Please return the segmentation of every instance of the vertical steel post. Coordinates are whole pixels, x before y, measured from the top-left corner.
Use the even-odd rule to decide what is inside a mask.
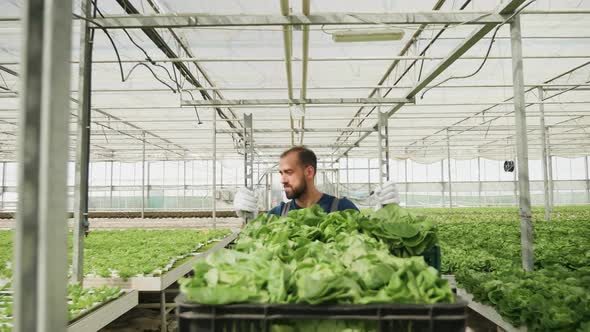
[[[150,199],[151,193],[150,195],[151,190],[150,179],[151,166],[151,162],[148,160],[146,160],[146,190],[145,194],[146,206],[149,207],[150,207]],[[165,178],[165,173],[164,176],[163,178]]]
[[[267,211],[270,210],[269,205],[269,196],[270,198],[269,189],[269,175],[267,172],[264,177],[265,177],[265,182],[264,201],[264,205]]]
[[[544,106],[543,102],[544,98],[544,92],[543,87],[538,87],[537,92],[538,90],[539,110],[540,114],[539,119],[540,119],[541,145],[542,154],[541,156],[541,160],[543,175],[544,200],[545,218],[548,222],[551,218],[551,213],[549,199],[549,184],[548,177],[547,154],[547,147],[546,145],[547,141],[545,129]]]
[[[590,203],[590,184],[589,173],[588,156],[585,156],[584,159],[585,172],[586,190],[586,203]]]
[[[186,186],[187,188],[186,181],[186,164],[187,166],[186,159],[186,155],[183,160],[183,208],[186,208],[187,204],[186,203]]]
[[[0,211],[4,211],[6,184],[6,162],[2,162],[2,174],[1,191],[0,210]]]
[[[481,170],[480,163],[481,159],[478,155],[477,161],[478,169],[478,196],[479,206],[482,206],[482,189],[481,174]]]
[[[254,156],[253,143],[253,134],[252,113],[248,114],[244,114],[244,130],[243,134],[244,148],[244,183],[245,187],[251,190],[254,190],[254,166],[253,162]],[[244,222],[247,223],[250,219],[256,216],[244,216]]]
[[[514,173],[513,171],[513,190],[515,202],[515,205],[518,205],[519,200],[518,191],[518,180],[517,175],[518,169],[518,165],[516,165],[516,169]]]
[[[406,206],[409,206],[408,195],[409,190],[408,175],[408,160],[406,157],[405,161],[404,170],[405,191],[405,202]]]
[[[529,181],[528,156],[528,147],[526,127],[526,117],[522,52],[522,47],[520,17],[517,15],[510,24],[512,59],[515,118],[517,141],[518,174],[519,186],[521,229],[522,262],[524,271],[532,271],[534,267],[533,236],[533,227],[532,223]]]
[[[380,105],[378,108],[378,121],[377,140],[379,160],[379,185],[382,186],[384,182],[388,182],[390,177],[389,170],[389,153],[388,130],[388,113],[382,113]],[[378,97],[381,98],[381,91],[382,90],[378,89]]]
[[[109,194],[110,204],[110,208],[113,209],[113,186],[113,164],[114,152],[111,158],[112,158],[110,162],[110,182],[109,187],[110,189]]]
[[[78,87],[78,97],[77,138],[75,172],[74,199],[74,233],[73,248],[72,271],[71,281],[82,284],[83,276],[84,237],[89,225],[88,213],[90,146],[91,106],[92,53],[93,46],[92,33],[88,21],[80,20],[80,55]],[[91,18],[91,2],[88,0],[82,0],[81,5],[82,15],[87,18]]]
[[[349,158],[347,153],[346,155],[346,186],[347,196],[350,196],[350,185],[349,168]]]
[[[43,70],[43,54],[44,22],[46,18],[44,14],[45,0],[28,0],[23,2],[22,23],[23,31],[21,60],[20,101],[18,136],[18,174],[17,189],[18,195],[16,219],[13,247],[14,251],[14,262],[13,285],[14,289],[13,308],[13,332],[26,332],[37,331],[39,292],[37,281],[39,264],[39,189],[41,113],[41,97]]]
[[[441,203],[441,207],[445,208],[445,194],[444,169],[444,159],[441,159],[441,198],[442,198]]]
[[[72,0],[46,0],[44,9],[43,72],[42,81],[40,154],[39,183],[39,212],[38,221],[40,225],[38,280],[39,293],[37,330],[42,331],[66,331],[68,319],[67,299],[68,241],[67,208],[68,194],[67,181],[69,149],[69,139],[71,48]]]
[[[253,161],[253,135],[252,114],[244,114],[244,185],[249,189],[254,190],[254,179],[253,174],[254,170]]]
[[[141,216],[142,220],[144,219],[145,215],[145,158],[146,160],[145,151],[145,147],[146,143],[145,138],[145,131],[143,131],[142,134],[142,180],[141,189],[142,187],[141,194]]]
[[[451,162],[450,143],[450,139],[448,127],[446,131],[447,137],[447,161],[448,181],[449,202],[449,208],[453,209],[452,208],[453,202],[452,193],[452,189],[451,168]]]
[[[553,159],[551,151],[550,136],[549,126],[545,128],[546,132],[546,140],[547,162],[548,166],[549,188],[549,202],[550,210],[552,213],[554,206],[554,190],[553,169],[552,164],[553,166]]]
[[[213,179],[212,186],[212,200],[213,198],[212,207],[212,226],[214,230],[216,227],[216,194],[217,196],[216,187],[217,182],[216,177],[217,158],[216,133],[216,129],[217,125],[216,121],[217,115],[217,109],[212,109],[213,115],[212,113],[213,118],[212,125],[212,140],[213,150],[212,175]]]
[[[367,158],[367,162],[368,182],[368,186],[369,194],[371,191],[371,173],[370,158]]]

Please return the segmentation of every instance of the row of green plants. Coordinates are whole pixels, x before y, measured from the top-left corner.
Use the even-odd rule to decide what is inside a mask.
[[[85,239],[84,262],[84,272],[86,276],[105,277],[120,277],[124,279],[135,276],[158,276],[165,272],[192,255],[209,247],[208,244],[218,241],[228,235],[230,230],[130,230],[94,231]],[[12,274],[11,268],[12,252],[12,231],[0,231],[0,279],[10,279]],[[70,253],[71,251],[71,236],[70,238]]]
[[[117,287],[104,286],[100,287],[84,288],[76,284],[68,285],[68,316],[70,321],[83,317],[86,313],[90,312],[97,307],[115,299],[122,295],[123,291]],[[10,284],[0,287],[0,332],[8,332],[12,330],[13,324],[13,296],[10,290]]]
[[[502,208],[436,210],[428,213],[433,220],[445,220],[438,223],[440,244],[442,252],[442,273],[455,274],[460,286],[473,294],[476,301],[493,306],[504,318],[516,326],[527,326],[530,331],[590,331],[590,207],[565,207],[556,209],[552,214],[552,221],[545,221],[543,210],[536,208],[533,213],[535,263],[533,272],[524,272],[522,268],[521,255],[520,224],[517,210]]]

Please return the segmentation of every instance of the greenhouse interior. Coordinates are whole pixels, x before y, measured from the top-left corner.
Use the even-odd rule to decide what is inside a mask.
[[[417,0],[413,1],[241,0],[193,1],[161,0],[0,0],[0,332],[123,331],[274,332],[451,331],[537,331],[590,332],[590,0]]]

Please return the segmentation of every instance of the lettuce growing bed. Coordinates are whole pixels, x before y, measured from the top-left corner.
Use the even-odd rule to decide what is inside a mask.
[[[97,331],[121,315],[137,305],[138,301],[138,295],[136,290],[125,291],[115,287],[110,287],[82,288],[77,285],[70,285],[68,288],[68,314],[70,322],[68,329],[69,332],[82,332]],[[11,331],[13,324],[12,320],[13,312],[13,294],[6,284],[0,291],[0,332],[6,332]]]
[[[111,285],[126,289],[151,290],[162,290],[190,271],[191,265],[201,257],[206,255],[204,251],[213,247],[222,247],[233,240],[230,230],[208,230],[204,231],[182,230],[118,230],[114,231],[94,231],[85,240],[84,263],[85,279],[84,286],[90,286]],[[12,231],[0,231],[0,279],[10,279],[12,273],[11,269],[12,249]]]
[[[517,327],[527,327],[529,331],[590,331],[590,207],[560,207],[555,209],[551,221],[544,221],[542,210],[536,209],[533,220],[534,234],[535,271],[527,274],[521,268],[520,226],[517,209],[500,208],[439,210],[432,213],[439,221],[439,235],[442,252],[442,273],[454,273],[459,286],[465,289],[465,296],[471,299],[470,305],[489,313],[488,317],[498,324],[508,323]],[[502,317],[495,317],[491,307]]]

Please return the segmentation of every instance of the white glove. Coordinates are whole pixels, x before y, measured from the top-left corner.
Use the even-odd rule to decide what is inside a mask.
[[[390,181],[385,183],[380,187],[376,189],[374,194],[379,206],[381,207],[388,204],[399,204],[400,202],[399,193],[396,185],[394,181]]]
[[[247,217],[251,218],[257,216],[258,212],[258,208],[257,199],[254,192],[248,188],[242,187],[236,193],[234,199],[234,207],[238,216],[241,217]]]

